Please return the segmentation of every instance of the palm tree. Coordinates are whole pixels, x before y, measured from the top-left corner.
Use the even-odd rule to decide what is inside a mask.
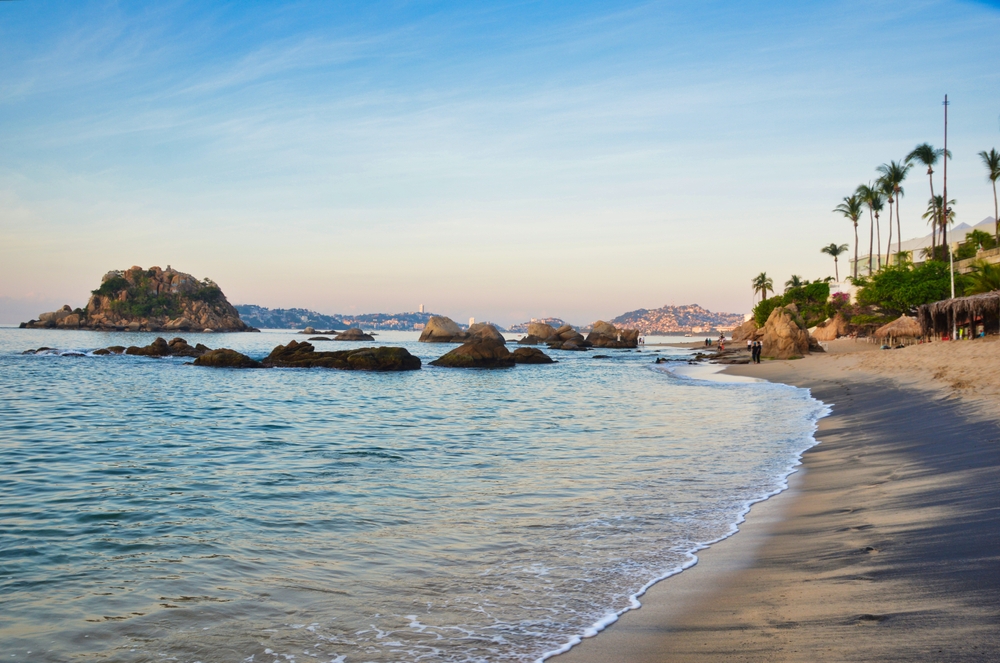
[[[832,256],[835,262],[835,268],[836,280],[839,284],[838,256],[846,252],[849,248],[847,244],[838,245],[833,243],[821,248],[821,252]]]
[[[896,205],[897,243],[897,253],[901,252],[901,229],[899,211],[901,199],[905,193],[901,185],[913,165],[905,160],[901,162],[890,161],[890,163],[879,166],[877,170],[882,174],[882,178],[887,186],[891,186],[890,203],[890,236],[889,243],[891,247],[892,202],[894,196]]]
[[[987,263],[985,260],[979,259],[972,263],[970,271],[967,276],[970,280],[965,289],[965,294],[978,294],[1000,290],[1000,265]]]
[[[762,272],[752,280],[752,285],[754,289],[754,294],[761,294],[762,301],[767,298],[767,291],[774,292],[773,284],[773,280],[767,276],[765,272]]]
[[[937,195],[928,201],[928,207],[922,218],[935,220],[940,226],[942,237],[942,246],[947,247],[947,226],[954,223],[956,215],[954,207],[957,201],[954,199],[948,200],[948,213],[947,224],[943,218],[943,213],[942,209],[943,203],[943,195]]]
[[[933,185],[933,166],[937,163],[938,159],[945,155],[943,149],[936,149],[926,142],[915,147],[906,157],[907,162],[915,161],[926,165],[930,188],[931,199],[935,197]],[[935,251],[937,234],[937,223],[932,223],[932,248],[931,255],[934,255]],[[950,150],[945,158],[951,158]]]
[[[855,235],[855,243],[853,277],[857,279],[858,261],[858,220],[862,213],[862,202],[856,194],[844,198],[842,203],[837,206],[833,211],[838,212],[852,221]]]
[[[885,261],[887,266],[889,265],[891,251],[892,235],[892,224],[894,199],[893,194],[893,184],[883,177],[876,179],[876,185],[889,206],[889,220],[888,229],[889,231],[887,241]],[[881,256],[880,258],[880,268],[881,266]],[[878,219],[877,213],[875,218]]]
[[[982,160],[988,171],[988,178],[992,183],[993,187],[995,212],[994,216],[995,222],[995,238],[998,245],[1000,245],[1000,218],[998,218],[997,203],[997,180],[1000,179],[1000,155],[995,148],[987,152],[983,151],[978,154]]]
[[[801,277],[793,274],[785,284],[785,292],[788,292],[788,290],[795,288],[803,287],[806,283],[802,281]]]
[[[870,242],[868,264],[868,272],[871,276],[873,269],[873,256],[878,255],[879,268],[881,268],[881,257],[880,230],[879,233],[879,240],[878,251],[876,254],[874,244],[875,233],[877,226],[878,212],[882,209],[883,203],[883,199],[881,193],[870,182],[867,185],[863,184],[858,186],[856,194],[863,203],[868,207],[870,214]]]

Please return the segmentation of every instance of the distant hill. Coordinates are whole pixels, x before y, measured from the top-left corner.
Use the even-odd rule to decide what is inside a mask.
[[[370,330],[389,330],[406,331],[422,329],[431,316],[439,314],[414,312],[397,313],[342,314],[327,315],[301,308],[281,309],[274,309],[248,304],[242,304],[235,306],[242,320],[253,327],[276,329],[302,329],[309,326],[319,329],[334,329],[341,330],[351,327],[357,327]],[[459,322],[460,327],[465,327]]]
[[[511,326],[506,330],[510,333],[527,333],[528,325],[532,323],[541,323],[548,324],[554,328],[558,329],[561,325],[567,324],[563,319],[551,317],[549,318],[545,318],[533,319],[527,322],[516,324]]]
[[[326,329],[346,329],[344,322],[337,317],[325,315],[309,310],[300,308],[282,309],[274,309],[248,304],[241,304],[235,306],[242,320],[253,327],[264,329],[301,329],[308,326]]]
[[[657,309],[640,309],[623,314],[610,321],[614,326],[637,329],[644,334],[664,334],[714,331],[723,328],[729,329],[743,323],[744,316],[740,314],[710,312],[696,304],[684,306],[667,306]]]

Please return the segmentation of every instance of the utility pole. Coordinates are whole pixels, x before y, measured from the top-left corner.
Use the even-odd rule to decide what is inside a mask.
[[[947,186],[947,164],[948,160],[947,139],[947,122],[949,101],[946,93],[943,104],[944,106],[944,148],[942,218],[942,224],[945,242],[948,248],[950,269],[951,299],[955,299],[954,258],[950,243],[947,240],[947,227],[949,216]],[[954,311],[954,306],[952,306],[953,316],[953,332],[951,337],[954,341],[957,336],[957,315]]]

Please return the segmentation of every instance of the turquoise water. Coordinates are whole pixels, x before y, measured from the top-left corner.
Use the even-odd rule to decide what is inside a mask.
[[[779,490],[799,454],[808,447],[822,406],[802,390],[772,384],[722,384],[679,378],[650,364],[656,355],[681,360],[685,350],[605,351],[612,359],[596,360],[586,353],[554,352],[559,364],[494,371],[466,371],[425,366],[453,346],[416,343],[416,334],[383,332],[377,343],[403,345],[426,362],[419,372],[376,374],[316,370],[213,370],[185,365],[190,360],[17,354],[42,345],[84,352],[110,345],[148,344],[156,335],[0,329],[0,653],[9,661],[518,661],[536,661],[612,621],[647,584],[691,563],[699,545],[730,534],[749,503]],[[256,334],[187,335],[187,339],[263,357],[275,345],[299,337],[287,331]],[[336,350],[365,344],[336,343]]]

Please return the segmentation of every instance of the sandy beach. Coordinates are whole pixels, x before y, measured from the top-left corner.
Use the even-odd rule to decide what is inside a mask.
[[[691,661],[1000,661],[1000,425],[995,408],[1000,392],[1000,340],[993,338],[953,343],[935,343],[888,351],[844,339],[827,344],[828,352],[800,360],[728,367],[725,372],[805,387],[833,409],[819,424],[818,445],[804,455],[802,470],[792,477],[790,490],[754,507],[738,534],[700,553],[698,565],[653,587],[642,599],[643,608],[628,613],[604,632],[555,659],[561,663]]]

